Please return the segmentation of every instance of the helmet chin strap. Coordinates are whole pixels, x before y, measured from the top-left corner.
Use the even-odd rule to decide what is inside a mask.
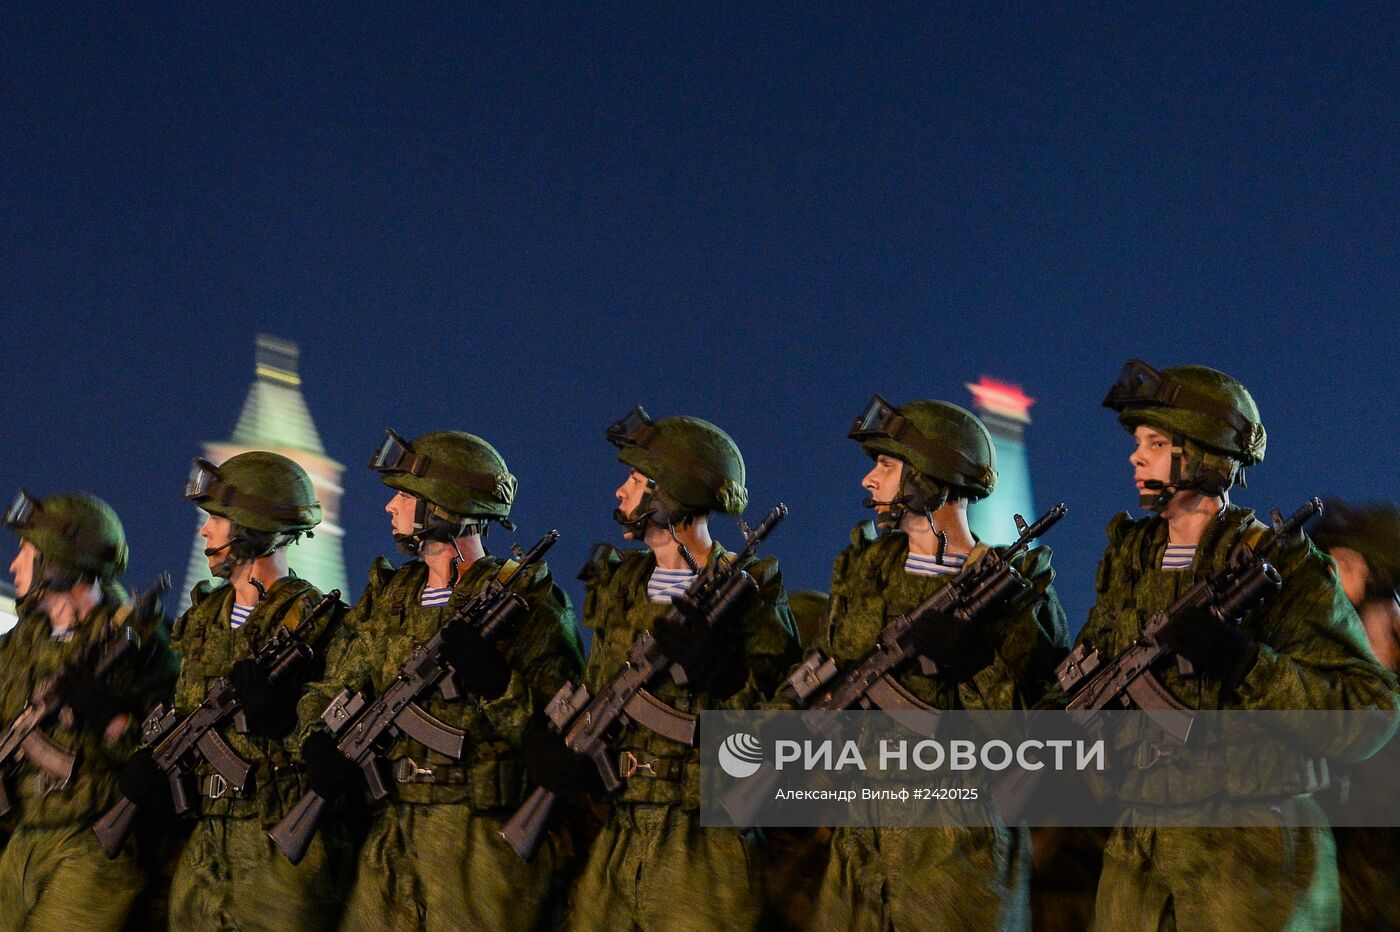
[[[1144,489],[1139,498],[1140,507],[1158,514],[1162,513],[1178,492],[1194,489],[1210,496],[1223,496],[1228,486],[1228,478],[1222,478],[1215,469],[1203,469],[1200,462],[1194,463],[1190,476],[1183,475],[1185,438],[1179,434],[1173,435],[1169,479],[1165,482],[1158,480],[1143,480]]]
[[[681,507],[667,498],[657,489],[655,481],[649,479],[647,490],[637,504],[635,516],[630,516],[620,508],[613,509],[613,517],[635,540],[642,541],[648,523],[667,528],[674,539],[674,529],[675,519]],[[685,520],[683,512],[680,517]]]

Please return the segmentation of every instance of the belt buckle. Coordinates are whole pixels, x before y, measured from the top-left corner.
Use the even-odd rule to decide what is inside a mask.
[[[418,778],[423,777],[432,778],[435,773],[433,768],[420,767],[411,757],[399,758],[394,767],[394,777],[397,782],[404,783],[421,782]]]
[[[640,771],[645,771],[646,775],[653,778],[657,776],[653,761],[642,762],[631,750],[623,752],[622,759],[624,763],[621,775],[625,778],[632,778]]]
[[[216,800],[222,798],[228,790],[228,784],[226,779],[220,774],[216,772],[210,775],[206,792],[207,797],[212,800]]]
[[[1175,752],[1170,748],[1165,748],[1154,742],[1144,742],[1137,746],[1135,766],[1140,770],[1148,770],[1164,762],[1169,762]]]

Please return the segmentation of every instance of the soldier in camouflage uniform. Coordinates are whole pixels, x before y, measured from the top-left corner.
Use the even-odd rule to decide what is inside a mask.
[[[732,438],[711,423],[687,416],[651,420],[639,407],[606,432],[631,472],[616,494],[621,506],[614,512],[626,538],[644,543],[646,549],[623,552],[600,543],[581,576],[587,585],[584,619],[595,635],[583,682],[595,693],[617,673],[636,638],[649,629],[664,651],[687,672],[688,686],[680,687],[669,679],[654,685],[657,698],[683,712],[755,708],[770,695],[797,656],[794,631],[775,558],[754,559],[744,567],[759,586],[758,598],[727,630],[659,623],[674,596],[685,590],[695,573],[680,551],[683,544],[698,568],[725,556],[726,550],[709,536],[709,513],[740,514],[747,503],[744,463]],[[614,749],[624,781],[571,895],[565,927],[577,930],[700,930],[756,928],[763,908],[761,864],[754,837],[735,830],[699,828],[698,751],[632,725],[620,732]],[[558,734],[536,720],[527,738],[526,753],[532,779],[567,799],[599,783],[593,763],[568,751]]]
[[[201,529],[211,573],[222,581],[216,586],[204,580],[191,591],[191,607],[174,623],[173,641],[182,658],[173,707],[183,717],[199,706],[214,681],[225,676],[235,685],[246,719],[247,734],[226,727],[223,736],[234,751],[253,766],[250,784],[238,793],[204,761],[193,773],[194,828],[175,870],[170,893],[170,927],[235,930],[314,929],[331,927],[340,907],[349,855],[343,825],[333,825],[319,836],[300,865],[292,866],[275,850],[265,835],[303,791],[303,778],[288,742],[294,728],[301,681],[272,685],[249,656],[280,627],[295,629],[323,595],[289,570],[285,549],[319,523],[322,511],[307,473],[290,459],[272,452],[255,451],[238,454],[218,466],[197,458],[184,495],[209,515]],[[122,783],[127,795],[150,816],[172,811],[168,783],[146,750],[131,758]],[[314,647],[323,647],[335,626],[336,612],[329,612],[301,637]]]
[[[1341,586],[1360,617],[1376,659],[1392,673],[1400,673],[1400,508],[1389,502],[1350,505],[1341,501],[1327,500],[1323,517],[1311,531],[1314,542],[1335,561]],[[1400,827],[1359,825],[1334,829],[1342,897],[1342,926],[1344,930],[1387,930],[1400,928]],[[1349,808],[1350,821],[1363,821],[1365,808],[1394,793],[1393,777],[1400,765],[1400,742],[1392,740],[1371,760],[1353,766],[1345,776],[1349,801],[1338,801]]]
[[[548,845],[526,864],[498,836],[505,816],[521,802],[524,776],[517,754],[526,722],[581,666],[581,647],[571,605],[543,562],[515,587],[530,608],[527,615],[491,643],[461,625],[445,629],[444,640],[463,698],[419,701],[426,713],[467,734],[464,758],[455,761],[403,736],[389,752],[390,796],[373,815],[343,926],[349,929],[533,929],[549,915],[556,852]],[[395,493],[386,506],[398,549],[415,557],[397,569],[381,557],[372,565],[366,589],[328,655],[325,680],[302,701],[302,724],[309,732],[302,749],[315,789],[326,798],[365,791],[360,769],[337,752],[333,738],[321,726],[320,715],[342,686],[376,696],[393,682],[415,643],[429,640],[463,603],[503,571],[503,560],[485,552],[484,537],[492,521],[513,529],[508,517],[517,485],[498,452],[478,436],[449,430],[426,434],[409,443],[390,431],[370,465]]]
[[[1299,751],[1295,759],[1239,762],[1256,784],[1224,798],[1197,780],[1190,748],[1161,749],[1125,725],[1114,739],[1121,757],[1115,796],[1126,808],[1108,842],[1097,897],[1097,929],[1335,929],[1339,907],[1333,840],[1310,794],[1325,784],[1325,757],[1352,759],[1372,753],[1394,728],[1387,729],[1362,725],[1339,729],[1329,740]],[[1081,634],[1112,657],[1136,639],[1146,621],[1203,576],[1219,569],[1237,543],[1257,543],[1269,530],[1247,510],[1230,504],[1228,491],[1265,453],[1266,436],[1255,402],[1239,381],[1201,365],[1157,370],[1133,359],[1104,401],[1135,439],[1130,461],[1142,506],[1153,513],[1137,521],[1122,513],[1108,524],[1109,544],[1097,572],[1098,599]],[[1395,709],[1396,680],[1377,664],[1328,562],[1301,533],[1271,557],[1284,585],[1236,627],[1209,617],[1187,618],[1163,632],[1162,639],[1196,671],[1188,677],[1173,663],[1161,671],[1162,682],[1183,703],[1197,709]],[[1266,817],[1271,827],[1157,828],[1167,802],[1226,826]]]
[[[137,746],[140,719],[149,706],[168,697],[176,669],[158,606],[145,618],[134,618],[124,590],[117,580],[128,562],[123,528],[111,507],[89,495],[59,495],[37,502],[23,493],[5,519],[21,540],[20,551],[10,567],[18,600],[19,623],[3,637],[5,675],[0,684],[0,719],[7,723],[20,715],[36,685],[81,652],[105,625],[131,624],[142,639],[142,648],[105,678],[77,677],[62,694],[66,709],[43,730],[53,742],[77,758],[77,771],[64,785],[28,761],[22,761],[8,790],[16,810],[14,831],[0,858],[0,928],[47,930],[121,930],[146,878],[131,847],[109,862],[90,827],[120,796],[118,781],[123,761]]]
[[[859,524],[833,568],[830,617],[817,645],[843,668],[861,659],[875,646],[879,632],[896,615],[907,613],[940,589],[966,564],[981,559],[990,549],[973,538],[967,523],[967,504],[992,493],[997,475],[991,436],[976,417],[953,403],[919,400],[895,409],[876,395],[849,434],[875,462],[861,484],[871,495],[865,504],[876,509],[876,521]],[[988,809],[987,827],[883,828],[837,828],[812,927],[824,929],[1023,929],[1029,926],[1029,839],[1025,828],[1008,828]],[[935,661],[940,673],[927,677],[917,667],[901,670],[896,679],[922,702],[941,710],[1007,710],[1028,708],[1044,696],[1070,638],[1054,588],[1049,549],[1042,546],[1025,554],[1015,567],[1033,585],[994,623],[972,627],[951,616],[933,618],[912,632],[920,653]]]

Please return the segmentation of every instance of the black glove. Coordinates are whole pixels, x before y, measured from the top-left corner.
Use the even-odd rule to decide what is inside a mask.
[[[110,686],[98,680],[89,669],[73,669],[56,684],[60,702],[71,710],[75,719],[74,726],[78,730],[101,735],[114,717],[123,712],[118,695]]]
[[[527,723],[523,737],[522,756],[527,772],[534,783],[552,792],[562,799],[574,805],[585,804],[590,794],[601,795],[604,790],[597,768],[590,759],[573,751],[564,742],[563,737],[542,715],[538,714]]]
[[[1244,677],[1253,666],[1258,656],[1258,645],[1248,637],[1238,625],[1225,623],[1207,614],[1191,612],[1177,617],[1161,631],[1159,639],[1174,651],[1189,660],[1197,671],[1220,680],[1227,690],[1232,690]]]
[[[497,698],[505,692],[509,684],[511,673],[507,660],[494,645],[486,641],[474,628],[460,622],[447,625],[442,632],[445,655],[465,688],[489,700]]]
[[[739,691],[747,681],[747,669],[739,644],[716,627],[698,619],[675,621],[663,616],[653,626],[652,635],[665,656],[684,670],[689,689],[710,694],[715,699],[727,699]]]
[[[994,653],[987,629],[981,624],[946,613],[927,611],[911,625],[913,642],[918,653],[932,661],[937,666],[939,673],[957,680],[968,680],[994,662]]]
[[[315,792],[323,798],[329,800],[362,791],[366,786],[360,767],[340,753],[335,738],[327,731],[317,731],[309,735],[303,743],[301,753],[308,781]]]
[[[288,734],[296,721],[296,700],[299,687],[296,683],[273,684],[262,667],[250,658],[236,662],[229,672],[228,679],[236,694],[246,722],[248,733],[266,738],[281,738]]]
[[[142,748],[135,752],[126,762],[120,776],[119,783],[123,795],[135,803],[145,812],[152,815],[174,815],[174,808],[168,776],[154,763],[152,748]]]

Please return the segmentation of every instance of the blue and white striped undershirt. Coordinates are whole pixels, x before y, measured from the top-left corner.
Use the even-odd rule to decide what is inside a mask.
[[[943,562],[939,563],[935,555],[916,554],[911,552],[907,557],[903,568],[906,573],[923,576],[953,575],[960,571],[967,559],[966,555],[960,554],[944,554]]]
[[[688,569],[664,569],[657,566],[648,581],[647,591],[649,600],[656,603],[670,603],[674,597],[683,594],[697,575]]]
[[[232,608],[230,618],[230,625],[232,629],[237,629],[244,625],[250,615],[255,607],[254,605],[245,605],[235,603]]]
[[[1189,569],[1193,563],[1197,547],[1193,545],[1174,545],[1169,543],[1164,553],[1161,566],[1162,570],[1178,570]]]
[[[425,607],[440,607],[446,605],[449,600],[452,591],[451,587],[446,586],[440,587],[433,587],[425,586],[421,594],[420,604]]]

